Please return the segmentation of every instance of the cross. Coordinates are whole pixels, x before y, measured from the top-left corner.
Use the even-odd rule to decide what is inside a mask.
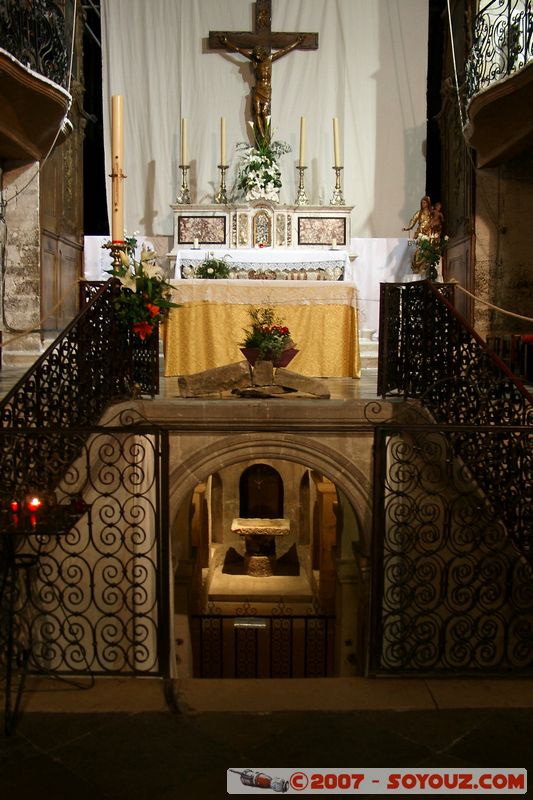
[[[272,14],[271,7],[271,0],[255,0],[255,31],[248,32],[238,31],[209,31],[209,48],[229,50],[241,54],[251,62],[254,71],[255,83],[251,93],[251,102],[255,125],[256,140],[270,143],[270,129],[269,120],[271,109],[271,85],[272,63],[292,50],[318,50],[318,33],[306,33],[272,32],[271,27]]]

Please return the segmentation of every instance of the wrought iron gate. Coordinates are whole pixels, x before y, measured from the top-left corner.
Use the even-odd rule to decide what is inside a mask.
[[[500,504],[513,502],[517,487],[524,487],[514,505],[521,510],[531,489],[532,431],[526,427],[395,425],[377,428],[375,443],[374,543],[370,670],[374,674],[533,674],[533,566],[518,548],[514,530],[519,515],[502,515]],[[501,502],[478,481],[473,466],[479,460],[493,469],[495,486],[500,475]],[[491,462],[493,452],[506,452],[493,444],[506,437],[508,459],[513,460],[516,477],[515,484],[508,481],[509,474],[498,460]],[[458,452],[468,453],[468,466]],[[526,504],[531,515],[531,497]]]
[[[297,615],[253,616],[249,617],[218,614],[191,615],[191,630],[195,677],[208,678],[292,678],[325,677],[334,675],[333,655],[335,618],[327,615]]]
[[[3,600],[0,618],[0,661],[11,651],[10,664],[22,662],[32,671],[79,674],[169,674],[168,526],[167,513],[168,481],[167,434],[146,428],[104,428],[73,432],[22,430],[0,432],[0,452],[9,454],[9,465],[2,461],[3,474],[14,476],[10,486],[6,479],[1,491],[0,589]],[[25,470],[32,472],[32,452],[50,452],[48,463],[35,477],[39,484],[33,489],[43,501],[38,510],[29,515],[17,488],[14,451],[29,459]],[[19,511],[14,512],[12,503],[19,502]]]

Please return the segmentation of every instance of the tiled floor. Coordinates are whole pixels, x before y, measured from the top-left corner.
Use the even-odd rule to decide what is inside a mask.
[[[406,709],[405,695],[416,696],[418,688],[400,681],[366,691],[389,696],[384,707],[355,702],[348,709],[245,712],[224,706],[224,686],[206,687],[204,695],[214,690],[220,697],[219,711],[165,709],[161,687],[143,690],[143,680],[137,680],[138,692],[130,691],[130,709],[110,713],[88,699],[93,691],[72,691],[69,713],[24,712],[12,737],[0,737],[0,798],[23,800],[37,797],[58,800],[122,800],[221,799],[226,797],[226,772],[227,768],[253,769],[275,775],[278,768],[345,768],[359,772],[376,767],[422,771],[426,768],[459,768],[467,773],[470,768],[533,768],[533,711],[530,684],[519,685],[530,706],[521,709],[516,688],[508,695],[515,707],[498,707],[507,693],[493,684],[482,689],[473,681],[454,682],[448,704],[438,708],[434,703]],[[254,688],[241,686],[230,689],[228,702],[239,688],[247,698]],[[246,794],[261,796],[266,792],[248,788]],[[437,680],[425,688],[439,693]],[[121,694],[114,685],[109,690],[116,699]],[[104,703],[104,696],[96,690],[95,701]],[[363,688],[353,686],[354,700]],[[456,707],[461,696],[466,707]],[[360,793],[359,797],[382,797]],[[262,691],[263,685],[255,687],[256,694]]]

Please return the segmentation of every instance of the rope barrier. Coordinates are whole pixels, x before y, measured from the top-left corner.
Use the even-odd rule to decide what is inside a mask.
[[[493,304],[478,297],[462,287],[458,281],[454,279],[448,282],[453,284],[464,293],[478,302],[503,314],[522,320],[533,323],[533,318],[518,314],[507,310]]]

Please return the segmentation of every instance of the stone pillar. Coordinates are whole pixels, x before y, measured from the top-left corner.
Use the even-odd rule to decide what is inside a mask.
[[[328,480],[313,474],[317,496],[317,503],[318,533],[320,538],[319,551],[319,599],[322,613],[333,613],[335,609],[336,575],[336,568],[334,555],[337,537],[337,521],[335,510],[338,503],[338,498],[335,485]]]
[[[358,647],[362,639],[361,632],[365,621],[361,614],[361,582],[354,559],[337,561],[337,562],[337,578],[336,605],[337,611],[335,635],[335,674],[340,677],[359,675],[364,673],[365,655]]]
[[[30,366],[42,352],[41,333],[24,332],[40,328],[40,239],[38,162],[29,165],[19,166],[3,172],[4,197],[7,201],[6,214],[6,243],[3,268],[4,287],[2,323],[4,344],[3,361],[6,366]]]

